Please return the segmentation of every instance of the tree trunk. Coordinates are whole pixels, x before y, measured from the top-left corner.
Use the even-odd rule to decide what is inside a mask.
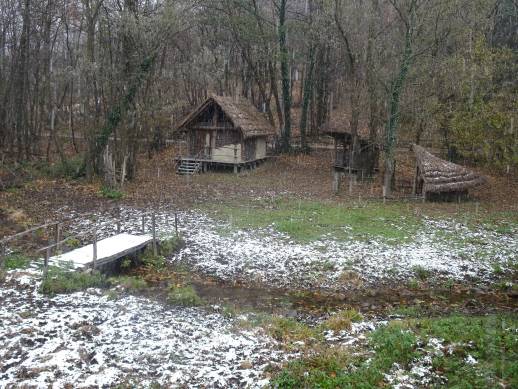
[[[315,46],[311,45],[309,49],[308,58],[308,63],[304,85],[302,106],[300,126],[301,140],[301,147],[304,153],[308,150],[306,135],[308,114],[308,111],[312,93],[313,93],[313,77],[315,61]]]
[[[389,117],[386,125],[385,144],[384,152],[385,158],[384,186],[387,195],[389,196],[394,183],[395,169],[395,149],[397,141],[397,132],[399,121],[400,100],[402,91],[406,80],[411,63],[412,55],[412,41],[413,17],[410,15],[410,20],[407,24],[405,34],[405,42],[403,56],[399,72],[392,84],[389,106]]]
[[[287,34],[286,17],[286,12],[287,0],[281,0],[279,7],[279,25],[278,30],[279,38],[280,60],[282,84],[282,93],[283,107],[284,125],[281,134],[281,152],[288,152],[291,148],[291,77],[289,67],[289,54],[286,39]]]

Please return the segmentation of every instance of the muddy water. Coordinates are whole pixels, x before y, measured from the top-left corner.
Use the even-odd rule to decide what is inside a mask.
[[[384,288],[364,290],[339,294],[327,294],[321,291],[296,291],[231,285],[197,277],[190,282],[197,294],[210,306],[217,306],[230,309],[236,312],[244,312],[249,311],[280,315],[310,322],[342,309],[353,308],[368,316],[385,317],[399,307],[415,307],[424,315],[439,315],[455,312],[476,313],[494,311],[517,311],[517,299],[510,298],[504,294],[489,290],[455,288],[447,289],[425,288],[413,291],[403,287]],[[163,282],[154,286],[143,292],[149,297],[166,302],[170,282]]]

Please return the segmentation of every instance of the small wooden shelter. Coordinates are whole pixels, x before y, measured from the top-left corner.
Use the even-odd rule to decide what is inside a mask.
[[[444,200],[448,201],[457,200],[467,197],[469,189],[485,183],[486,178],[462,166],[442,159],[435,156],[422,147],[414,144],[413,149],[416,159],[416,172],[413,187],[413,193],[422,195],[424,199],[433,200]]]
[[[189,155],[179,157],[178,173],[192,174],[194,170],[206,170],[209,166],[216,165],[233,166],[235,171],[242,167],[255,167],[258,162],[266,159],[266,152],[267,138],[275,132],[264,114],[260,112],[246,99],[234,97],[211,96],[185,118],[177,128],[187,132],[188,149]]]
[[[379,151],[379,145],[370,141],[366,129],[360,130],[358,134],[358,142],[359,148],[353,159],[353,163],[350,163],[353,138],[351,133],[343,122],[331,121],[323,131],[334,139],[334,149],[335,159],[333,169],[335,173],[348,173],[355,174],[362,177],[368,177],[373,175],[378,171]]]

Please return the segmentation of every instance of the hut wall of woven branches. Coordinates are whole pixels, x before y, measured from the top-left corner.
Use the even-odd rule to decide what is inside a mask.
[[[242,167],[255,167],[258,162],[266,158],[266,152],[267,138],[275,132],[263,113],[259,112],[249,101],[242,98],[234,97],[211,96],[187,116],[179,125],[178,129],[187,133],[188,155],[181,156],[178,160],[182,163],[199,164],[203,170],[211,166],[222,165],[233,166],[235,170]]]
[[[484,177],[460,165],[447,161],[435,156],[422,147],[417,145],[413,145],[413,149],[416,159],[416,172],[413,187],[413,193],[416,195],[422,195],[425,200],[436,201],[456,201],[468,199],[468,189],[484,184],[486,180]]]

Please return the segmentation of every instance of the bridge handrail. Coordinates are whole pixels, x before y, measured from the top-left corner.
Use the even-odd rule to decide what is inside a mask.
[[[48,263],[52,249],[57,248],[58,252],[60,246],[71,239],[86,236],[92,232],[88,231],[67,236],[67,237],[61,240],[61,225],[77,218],[70,218],[60,221],[50,222],[33,227],[27,230],[4,238],[0,240],[0,270],[4,267],[5,263],[7,243],[41,229],[52,227],[56,227],[54,242],[43,247],[35,250],[36,253],[45,252],[44,265],[44,274],[46,274],[48,269]],[[142,233],[145,233],[145,220],[146,216],[151,216],[152,222],[153,250],[156,256],[157,250],[156,211],[147,211],[141,213],[142,225]],[[93,267],[95,270],[95,264],[97,257],[97,225],[93,226]],[[121,232],[121,227],[120,208],[118,208],[118,213],[116,223],[117,234]],[[176,212],[174,214],[174,227],[178,237],[178,216]],[[168,220],[168,215],[165,215],[165,219]],[[46,240],[48,244],[50,239]]]

